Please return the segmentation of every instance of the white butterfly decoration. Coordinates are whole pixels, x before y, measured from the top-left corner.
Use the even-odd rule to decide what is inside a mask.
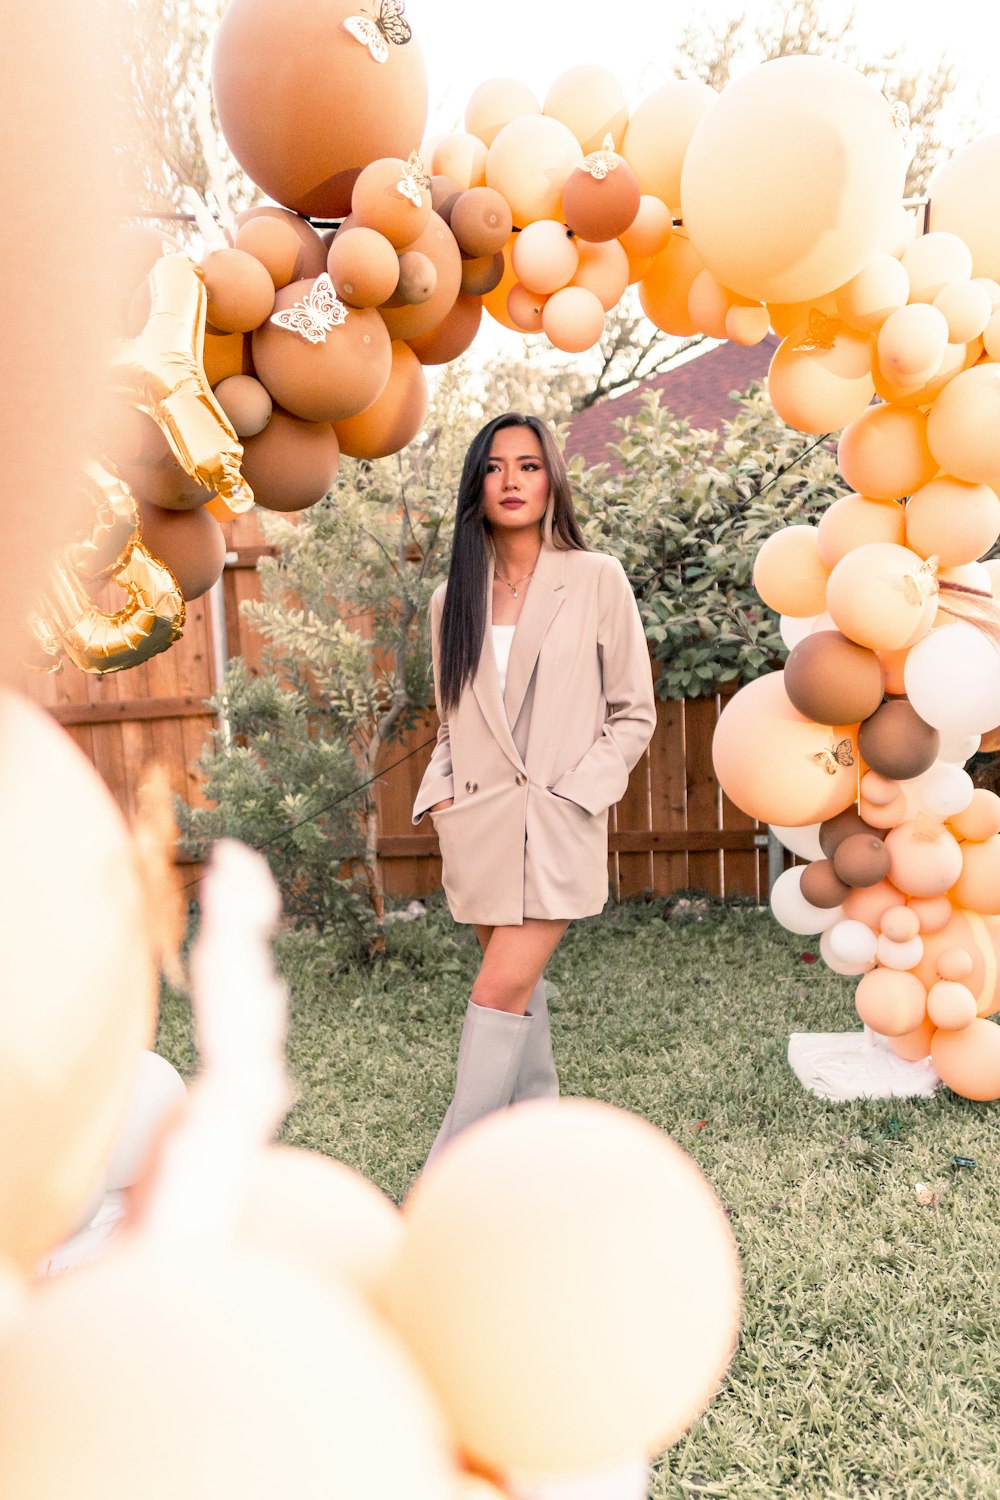
[[[403,0],[379,0],[377,12],[373,15],[367,14],[346,17],[343,24],[350,35],[367,47],[372,58],[379,63],[385,63],[389,57],[389,42],[402,46],[412,38],[412,30],[403,17]]]
[[[596,180],[604,180],[610,172],[615,171],[619,166],[621,159],[615,151],[613,136],[609,133],[604,136],[601,149],[591,153],[585,157],[581,165],[582,169],[587,172]]]
[[[431,179],[418,152],[412,150],[401,173],[397,187],[398,192],[418,209],[421,205],[423,193],[429,191],[431,186]]]
[[[270,321],[280,327],[296,333],[304,339],[313,344],[325,342],[328,331],[344,322],[348,314],[348,309],[337,297],[330,275],[324,272],[317,277],[306,298],[272,315]]]

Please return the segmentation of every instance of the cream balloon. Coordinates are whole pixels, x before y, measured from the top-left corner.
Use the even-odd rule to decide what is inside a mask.
[[[802,874],[806,866],[799,865],[783,871],[776,879],[770,893],[770,904],[772,913],[779,924],[789,931],[799,935],[817,935],[841,921],[843,914],[843,907],[821,908],[808,901],[801,893]]]
[[[935,460],[946,473],[972,483],[1000,483],[1000,365],[990,363],[973,367],[956,375],[937,397],[927,419],[927,441]]]
[[[876,333],[890,314],[906,305],[909,293],[909,279],[903,266],[895,256],[880,251],[875,253],[863,269],[836,291],[836,303],[838,314],[852,327],[861,332]]]
[[[995,182],[1000,171],[1000,131],[982,137],[957,152],[935,169],[928,183],[929,227],[933,232],[944,231],[958,236],[970,249],[974,276],[1000,279],[1000,206],[992,193],[984,190],[984,185]]]
[[[644,97],[633,112],[621,144],[621,152],[637,175],[643,195],[654,195],[676,212],[680,211],[682,167],[691,138],[699,123],[717,104],[719,96],[710,86],[699,81],[673,79]]]
[[[511,209],[515,226],[521,229],[537,219],[557,218],[564,184],[570,173],[583,161],[583,153],[574,135],[561,121],[541,115],[521,117],[513,120],[499,131],[488,151],[485,167],[485,182],[505,197]]]

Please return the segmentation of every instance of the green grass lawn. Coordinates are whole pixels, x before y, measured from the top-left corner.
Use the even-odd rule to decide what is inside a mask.
[[[827,1104],[804,1091],[785,1060],[789,1032],[858,1030],[850,982],[803,958],[817,944],[779,929],[767,911],[704,905],[699,918],[668,918],[661,904],[624,906],[572,926],[546,974],[561,990],[551,1005],[554,1044],[564,1092],[604,1099],[663,1127],[699,1163],[729,1210],[744,1265],[745,1307],[740,1343],[723,1389],[703,1419],[656,1466],[650,1497],[825,1497],[830,1500],[997,1496],[1000,1492],[999,1210],[1000,1107],[970,1103],[942,1089],[934,1099]],[[316,940],[292,935],[281,943],[281,963],[292,993],[289,1058],[300,1096],[284,1127],[283,1140],[334,1155],[359,1169],[398,1201],[418,1171],[449,1099],[460,1024],[477,954],[472,936],[434,906],[425,919],[391,927],[390,961],[378,975],[332,970],[329,956]],[[157,1048],[187,1075],[195,1067],[186,1002],[165,998]],[[918,1201],[918,1182],[942,1190],[933,1206]],[[955,1154],[976,1160],[972,1169],[952,1165]]]

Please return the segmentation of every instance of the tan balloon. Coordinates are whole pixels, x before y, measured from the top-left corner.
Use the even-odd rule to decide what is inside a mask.
[[[1000,207],[989,192],[984,192],[983,185],[995,181],[1000,167],[1000,132],[993,132],[979,138],[955,153],[935,169],[928,184],[930,230],[953,233],[967,244],[971,252],[973,274],[978,277],[1000,279]]]
[[[918,410],[883,404],[869,407],[843,430],[838,445],[838,463],[845,481],[855,492],[877,500],[899,500],[930,481],[941,467],[957,472],[933,454],[929,445],[928,417]]]
[[[876,968],[860,978],[855,994],[855,1005],[861,1020],[875,1031],[885,1036],[900,1036],[912,1033],[925,1018],[927,990],[912,972],[888,968]]]
[[[34,1297],[5,1335],[0,1348],[0,1379],[5,1390],[0,1489],[5,1495],[100,1495],[103,1500],[176,1500],[238,1495],[247,1500],[286,1495],[342,1494],[384,1500],[399,1496],[399,1474],[384,1461],[387,1451],[406,1454],[406,1494],[412,1500],[441,1500],[451,1485],[452,1461],[443,1423],[417,1372],[399,1345],[348,1289],[268,1260],[178,1241],[165,1248],[135,1245],[58,1279]],[[295,1399],[288,1399],[288,1379],[295,1371]]]
[[[279,206],[264,204],[242,211],[236,216],[237,238],[259,219],[272,219],[282,224],[296,235],[300,246],[300,253],[295,268],[295,279],[307,279],[318,275],[325,269],[328,247],[317,230],[301,215]]]
[[[433,293],[423,302],[398,307],[382,306],[379,311],[391,339],[410,339],[427,332],[439,324],[453,306],[461,288],[462,258],[456,241],[447,225],[437,214],[431,213],[427,226],[421,235],[404,251],[425,256],[433,265],[437,279]]]
[[[615,145],[620,147],[628,120],[628,103],[625,89],[613,73],[598,64],[585,64],[573,68],[562,74],[551,84],[545,96],[542,109],[545,115],[559,120],[571,130],[586,154],[602,148],[606,136],[610,134]]]
[[[462,253],[475,257],[495,254],[501,251],[512,232],[512,217],[509,205],[500,193],[485,187],[476,187],[461,193],[452,207],[448,222]]]
[[[386,386],[370,407],[356,416],[334,424],[341,452],[355,458],[376,459],[398,452],[416,437],[423,422],[428,400],[428,389],[421,362],[407,344],[394,340],[392,347],[392,368]]]
[[[906,545],[925,558],[936,556],[942,568],[959,566],[983,557],[995,544],[1000,534],[1000,499],[992,486],[970,484],[942,474],[913,493],[906,505]]]
[[[967,808],[949,817],[946,823],[959,840],[984,841],[1000,833],[1000,796],[986,788],[977,787]]]
[[[754,562],[753,577],[754,586],[766,604],[778,613],[799,618],[817,615],[824,610],[829,573],[820,560],[817,528],[809,525],[784,526],[766,539],[759,548]]]
[[[725,331],[727,339],[734,343],[744,346],[752,346],[763,342],[769,331],[769,316],[767,308],[762,304],[751,304],[740,301],[728,309],[725,319]]]
[[[137,855],[119,809],[89,762],[49,716],[13,692],[0,689],[0,815],[6,847],[18,851],[17,878],[7,882],[0,950],[0,1050],[4,1079],[0,1097],[0,1125],[6,1145],[0,1156],[0,1256],[29,1273],[43,1254],[73,1230],[100,1177],[126,1108],[140,1051],[147,1045],[155,1014],[156,976]]]
[[[908,895],[923,898],[939,896],[950,890],[962,872],[962,847],[942,825],[926,827],[913,820],[908,820],[887,832],[885,841],[891,861],[889,878],[893,884]]]
[[[422,54],[415,34],[403,45],[387,43],[385,60],[377,63],[368,45],[349,33],[343,22],[359,12],[352,0],[332,0],[318,9],[310,0],[287,0],[278,8],[266,0],[231,0],[214,39],[212,74],[213,90],[221,128],[231,150],[250,177],[270,197],[304,215],[342,216],[349,210],[352,187],[361,169],[382,156],[408,157],[421,140],[427,113],[427,80]],[[299,275],[316,274],[303,267]]]
[[[1000,1099],[1000,1028],[985,1019],[979,1018],[962,1030],[937,1030],[931,1044],[931,1056],[936,1070],[946,1086],[965,1098],[985,1102]]]
[[[717,92],[700,81],[674,79],[654,90],[643,99],[633,112],[620,148],[639,180],[642,193],[659,198],[678,214],[681,206],[681,173],[689,143],[698,125],[719,100]]]
[[[847,552],[871,542],[885,542],[903,545],[905,538],[906,514],[902,505],[895,501],[879,501],[851,493],[836,500],[822,513],[817,530],[817,547],[820,560],[830,570]]]
[[[304,252],[303,241],[291,224],[273,216],[260,215],[246,221],[238,228],[235,240],[235,248],[251,255],[265,267],[276,289],[296,279]]]
[[[858,273],[877,251],[901,196],[905,163],[904,149],[888,102],[876,86],[853,69],[822,56],[780,56],[730,82],[694,132],[684,160],[680,191],[685,226],[700,256],[722,283],[754,300],[788,302],[830,294]]]
[[[431,212],[431,197],[429,189],[414,188],[405,193],[399,189],[407,174],[407,162],[395,157],[386,157],[372,162],[361,171],[352,189],[351,212],[356,225],[373,230],[385,237],[396,250],[411,245],[426,229]]]
[[[376,307],[390,298],[396,290],[399,277],[399,257],[392,243],[377,230],[359,225],[345,231],[341,229],[330,244],[327,259],[327,269],[338,296],[352,307]]]
[[[306,421],[276,408],[265,429],[258,435],[247,440],[244,448],[243,469],[254,490],[256,502],[267,509],[283,512],[302,510],[322,499],[332,487],[338,473],[340,452],[336,434],[331,424]]]
[[[977,339],[965,345],[947,343],[933,375],[921,384],[896,384],[886,376],[876,347],[872,368],[876,392],[884,401],[898,407],[918,407],[925,411],[929,408],[939,393],[958,373],[976,363],[982,351],[981,340]],[[913,304],[915,308],[923,304]]]
[[[276,325],[272,319],[253,332],[252,344],[255,372],[276,403],[305,420],[317,422],[339,420],[369,406],[385,385],[391,365],[391,341],[379,312],[373,309],[350,310],[341,322],[325,331],[315,342],[291,328]],[[275,311],[308,307],[315,294],[315,281],[298,281],[276,292]]]
[[[726,315],[735,302],[736,294],[719,283],[711,271],[704,269],[693,280],[688,295],[687,308],[689,315],[697,330],[713,338],[722,339],[726,338]]]
[[[826,606],[839,630],[851,639],[873,650],[896,650],[913,643],[931,629],[937,609],[937,599],[933,577],[925,571],[923,559],[908,548],[891,543],[871,542],[847,552],[830,572],[826,593]]]
[[[468,132],[455,132],[442,137],[435,145],[430,168],[433,174],[450,176],[463,191],[484,185],[486,177],[487,148],[477,136]]]
[[[267,268],[252,255],[237,249],[219,249],[208,253],[201,265],[208,297],[207,310],[208,323],[221,332],[248,332],[260,325],[271,312],[274,301],[274,284]]]
[[[422,1178],[404,1207],[405,1235],[388,1286],[388,1313],[439,1395],[461,1448],[479,1463],[540,1477],[607,1467],[630,1453],[654,1453],[676,1439],[712,1398],[734,1348],[740,1305],[740,1275],[734,1240],[716,1196],[693,1162],[663,1133],[631,1114],[591,1100],[534,1101],[492,1115],[459,1138]],[[528,1236],[533,1246],[532,1275],[515,1278],[508,1274]],[[614,1296],[596,1295],[596,1288],[614,1286]]]
[[[528,86],[515,79],[501,77],[489,79],[478,85],[468,100],[464,120],[466,130],[479,138],[488,148],[502,128],[516,118],[541,114],[541,104]]]
[[[240,439],[251,437],[263,430],[270,418],[273,408],[271,397],[264,386],[253,377],[245,375],[234,375],[220,382],[215,389],[216,398]]]
[[[840,430],[864,411],[875,392],[871,371],[872,342],[869,336],[841,326],[832,330],[820,347],[816,347],[806,328],[801,328],[784,340],[773,356],[768,374],[768,392],[778,415],[791,426],[803,432],[822,433]]]
[[[203,596],[222,575],[226,553],[226,541],[221,527],[203,507],[187,511],[165,510],[150,505],[140,504],[141,542],[152,555],[167,566],[175,579],[185,600],[189,602]]]
[[[515,327],[526,332],[541,332],[543,328],[542,316],[545,305],[548,299],[546,295],[530,291],[519,282],[510,288],[507,298],[507,309],[510,320]]]
[[[547,295],[568,284],[577,270],[580,258],[577,240],[568,231],[566,225],[557,220],[541,219],[526,226],[515,238],[512,259],[514,269],[520,282],[529,292]]]
[[[453,306],[438,325],[427,332],[407,341],[421,363],[427,365],[446,363],[456,358],[473,344],[481,324],[483,308],[480,297],[463,292],[459,293]]]
[[[541,115],[523,117],[513,120],[498,133],[489,149],[485,167],[487,185],[501,193],[510,206],[514,223],[519,229],[538,219],[558,218],[563,188],[570,173],[578,167],[583,157],[583,152],[571,131],[559,121]]]

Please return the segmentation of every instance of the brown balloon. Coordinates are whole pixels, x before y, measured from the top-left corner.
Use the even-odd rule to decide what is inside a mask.
[[[502,251],[495,254],[462,260],[461,291],[481,297],[499,285],[504,273],[505,265]]]
[[[169,510],[182,511],[200,508],[208,497],[206,488],[184,470],[168,449],[152,461],[130,462],[123,459],[117,466],[120,473],[137,500]]]
[[[437,286],[437,269],[428,256],[418,251],[408,250],[399,255],[399,275],[396,289],[392,297],[386,302],[387,307],[418,306],[429,300]]]
[[[906,780],[919,775],[930,767],[937,757],[940,744],[940,733],[920,718],[906,698],[896,698],[886,702],[860,725],[858,737],[859,750],[863,759],[870,768],[890,780]]]
[[[632,168],[619,156],[617,166],[603,177],[596,177],[582,165],[570,173],[563,190],[562,201],[563,218],[570,229],[585,241],[601,243],[613,239],[630,227],[639,209],[641,194],[640,184]]]
[[[240,249],[222,248],[209,253],[201,264],[207,295],[207,319],[214,329],[222,333],[249,332],[265,320],[270,313],[274,302],[274,284],[266,267],[253,256]]]
[[[334,485],[339,467],[340,449],[332,424],[308,422],[276,407],[267,426],[258,436],[248,439],[244,447],[243,470],[253,488],[257,503],[268,509],[281,512],[292,512],[305,509],[321,500]]]
[[[265,267],[275,289],[286,285],[299,276],[299,267],[304,254],[304,247],[300,236],[292,226],[273,216],[259,215],[246,221],[238,229],[235,239],[235,248],[251,255]]]
[[[295,415],[312,422],[329,422],[353,416],[371,404],[384,388],[391,369],[391,340],[379,312],[371,309],[350,309],[341,321],[325,328],[319,311],[308,312],[315,307],[316,281],[298,281],[276,292],[275,313],[296,307],[307,326],[305,333],[276,324],[273,317],[251,335],[255,373],[277,403]]]
[[[149,553],[167,566],[175,578],[186,601],[197,599],[207,592],[221,576],[225,564],[226,544],[222,528],[203,507],[183,512],[166,510],[140,502],[141,543]]]
[[[330,245],[327,258],[327,268],[338,296],[349,305],[355,307],[375,307],[388,300],[396,290],[400,269],[400,259],[393,245],[378,231],[358,225],[338,231]]]
[[[438,325],[424,334],[408,340],[409,346],[423,365],[443,364],[457,358],[472,345],[481,325],[483,310],[481,299],[473,294],[461,292],[450,310]]]
[[[404,43],[386,42],[382,61],[343,24],[364,11],[354,0],[282,0],[232,0],[221,20],[213,51],[213,90],[220,124],[227,143],[247,173],[269,196],[301,214],[340,217],[350,209],[351,191],[361,170],[380,157],[406,158],[422,141],[427,111],[427,78],[422,55],[415,35]]]
[[[874,885],[888,876],[891,862],[889,853],[882,839],[875,834],[855,833],[849,835],[839,843],[833,857],[834,871],[851,888],[862,888]]]
[[[861,817],[855,807],[851,806],[820,824],[818,838],[824,855],[832,860],[840,843],[849,836],[856,834],[877,835],[877,831]]]
[[[295,279],[307,279],[321,273],[325,268],[327,248],[319,234],[305,218],[289,209],[273,205],[261,205],[240,212],[236,217],[237,239],[244,229],[260,218],[276,220],[294,232],[299,242],[300,252],[295,268]],[[238,248],[245,249],[245,243]]]
[[[269,420],[273,409],[271,396],[263,385],[253,377],[246,375],[234,375],[225,379],[214,388],[214,395],[241,440],[254,436],[261,432]]]
[[[845,883],[836,872],[832,861],[828,859],[817,859],[804,866],[800,884],[801,895],[812,905],[824,909],[829,909],[839,906],[850,892],[850,885]]]
[[[461,250],[468,256],[477,257],[494,254],[502,250],[512,232],[513,222],[510,207],[501,193],[488,187],[475,187],[461,193],[452,205],[448,222]]]
[[[427,385],[422,366],[414,352],[404,343],[397,341],[392,344],[392,369],[385,389],[372,405],[362,413],[334,425],[342,453],[357,458],[376,459],[398,452],[416,437],[426,412],[428,397]]]
[[[426,255],[434,264],[438,279],[434,294],[426,301],[416,306],[410,305],[399,308],[381,308],[380,313],[392,339],[410,340],[435,327],[452,307],[461,287],[462,259],[456,240],[448,227],[438,215],[432,213],[424,233],[405,249]]]
[[[808,635],[793,648],[786,661],[784,682],[787,694],[794,707],[806,717],[822,724],[852,724],[868,718],[882,703],[884,684],[883,669],[875,652],[855,643],[838,631],[828,630]]]

